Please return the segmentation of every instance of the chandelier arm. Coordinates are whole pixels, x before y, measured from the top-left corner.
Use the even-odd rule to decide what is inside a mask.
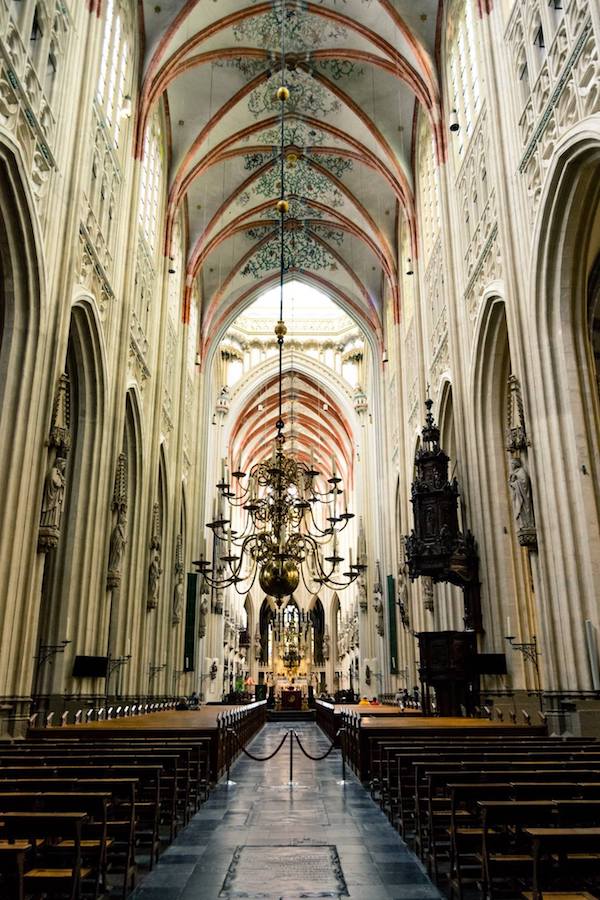
[[[308,585],[307,580],[305,575],[304,566],[301,566],[300,568],[302,580],[305,587],[309,595],[313,597],[318,595],[318,587],[316,591]]]
[[[323,529],[317,524],[312,507],[311,507],[310,511],[311,515],[312,524],[318,533],[319,535],[326,536],[331,535],[332,531],[330,527]]]

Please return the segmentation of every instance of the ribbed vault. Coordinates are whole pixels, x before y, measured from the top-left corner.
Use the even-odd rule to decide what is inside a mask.
[[[281,80],[282,16],[286,83],[290,90],[285,129],[286,189],[291,204],[287,218],[286,265],[289,271],[322,280],[330,294],[341,296],[368,333],[381,341],[384,302],[392,303],[397,317],[402,302],[398,294],[398,227],[404,215],[414,237],[414,198],[411,172],[416,109],[421,105],[429,118],[439,157],[445,155],[439,92],[434,62],[439,0],[403,0],[219,0],[218,4],[199,0],[140,0],[145,34],[145,66],[137,126],[136,153],[141,155],[145,128],[162,101],[170,128],[169,190],[164,249],[169,254],[173,224],[182,208],[187,215],[189,240],[186,283],[190,293],[197,278],[201,303],[202,334],[199,343],[203,357],[224,323],[260,282],[267,285],[278,270],[276,198],[279,194],[279,106],[274,93]]]

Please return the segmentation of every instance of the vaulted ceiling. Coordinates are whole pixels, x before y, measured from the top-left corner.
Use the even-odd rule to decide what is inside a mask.
[[[282,43],[285,56],[284,80],[290,91],[285,118],[285,185],[291,208],[285,219],[288,272],[311,280],[339,302],[364,328],[380,340],[384,297],[399,307],[398,287],[397,228],[403,212],[415,234],[412,165],[415,113],[419,103],[428,115],[439,154],[444,151],[435,55],[439,0],[194,0],[141,0],[145,37],[144,73],[137,137],[137,154],[141,152],[144,130],[158,102],[164,98],[170,123],[171,156],[165,248],[168,252],[172,225],[183,204],[189,225],[188,284],[199,279],[204,349],[261,288],[272,283],[279,273],[278,215],[274,204],[279,195],[280,104],[275,95],[282,78]]]

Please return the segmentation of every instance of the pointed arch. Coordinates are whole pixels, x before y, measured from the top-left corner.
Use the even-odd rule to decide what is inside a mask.
[[[81,607],[81,595],[103,594],[105,547],[102,541],[81,541],[81,536],[105,532],[108,513],[105,501],[108,483],[107,474],[102,464],[105,429],[107,382],[103,339],[94,299],[83,295],[73,303],[65,363],[65,370],[69,380],[71,427],[71,448],[66,465],[64,501],[58,545],[46,554],[40,609],[39,644],[49,644],[69,640],[71,644],[50,670],[41,673],[35,689],[44,693],[62,693],[72,685],[70,671],[76,647],[79,653],[96,653],[104,626],[103,608],[91,604]],[[80,552],[74,553],[74,546],[80,547]]]
[[[23,159],[19,148],[0,126],[0,456],[2,463],[0,470],[0,525],[4,540],[4,563],[0,569],[0,644],[4,649],[0,663],[0,693],[9,696],[28,696],[31,691],[32,670],[39,610],[37,544],[41,494],[47,455],[45,445],[54,391],[52,368],[46,347],[47,318],[48,314],[42,238]],[[42,405],[48,412],[40,416],[40,397]]]
[[[600,407],[594,376],[593,353],[590,341],[588,295],[594,262],[600,250],[600,115],[592,116],[575,125],[558,141],[542,189],[532,240],[534,251],[531,269],[528,333],[536,336],[530,347],[530,400],[536,421],[554,423],[543,442],[536,443],[533,465],[544,475],[538,479],[536,522],[545,601],[539,617],[548,659],[556,658],[556,667],[544,673],[548,687],[574,686],[592,688],[583,623],[589,618],[597,628],[600,623],[596,598],[600,572]],[[573,547],[586,547],[585,554],[573,554]]]

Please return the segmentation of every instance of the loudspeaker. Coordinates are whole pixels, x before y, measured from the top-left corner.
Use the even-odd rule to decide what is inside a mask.
[[[100,678],[106,678],[108,669],[108,656],[99,656],[77,655],[74,660],[72,676],[79,678],[87,677]]]

